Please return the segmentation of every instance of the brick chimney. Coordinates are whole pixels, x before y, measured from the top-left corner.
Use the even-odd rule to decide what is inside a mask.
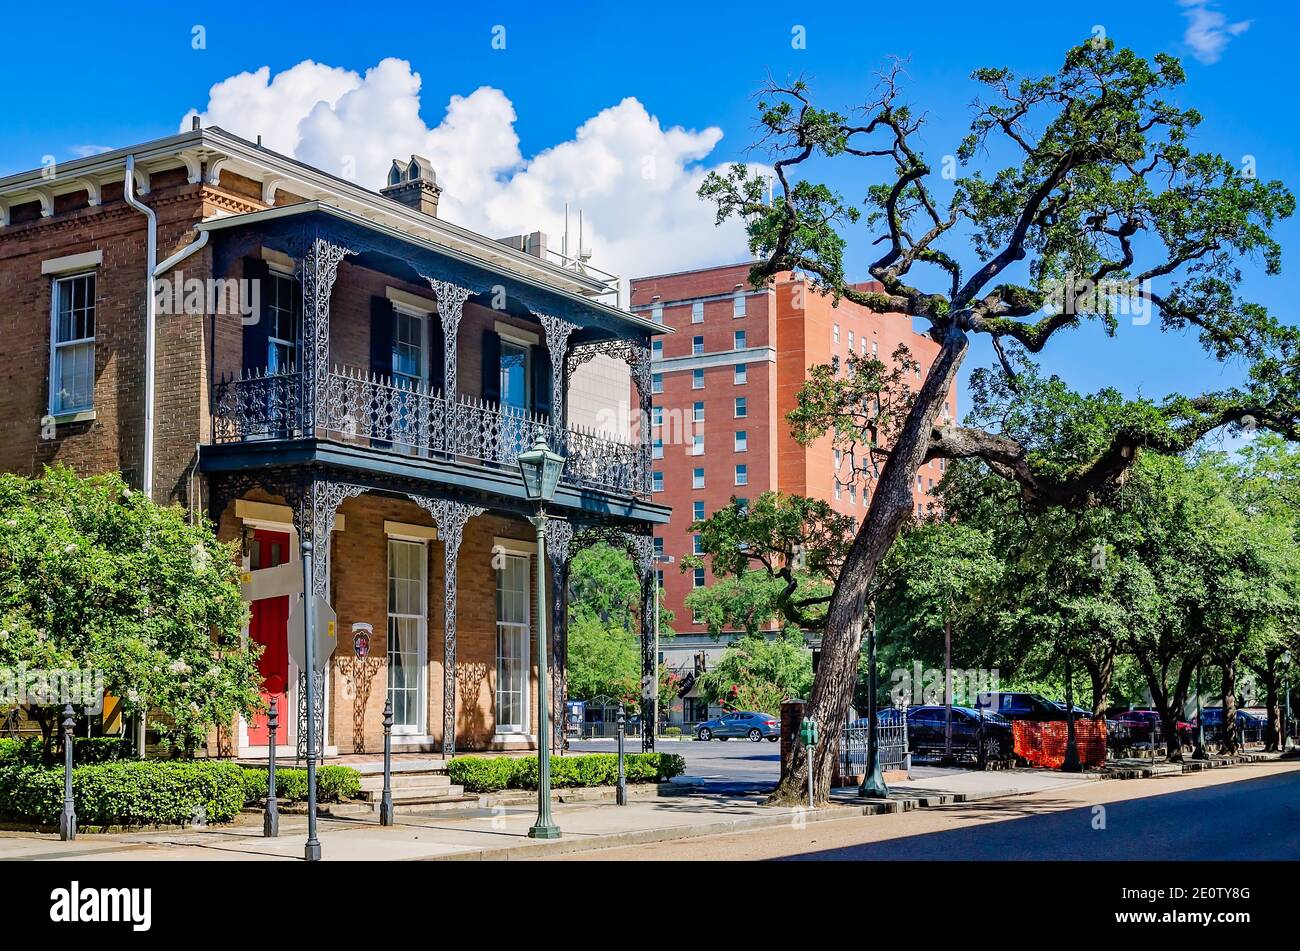
[[[388,177],[388,185],[380,190],[382,194],[425,214],[436,218],[441,188],[436,181],[436,175],[428,158],[412,154],[409,163],[394,158]]]

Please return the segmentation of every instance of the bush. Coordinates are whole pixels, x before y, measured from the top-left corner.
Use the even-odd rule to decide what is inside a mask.
[[[455,757],[447,764],[451,781],[471,792],[490,792],[508,788],[536,790],[538,784],[537,757],[469,757]],[[617,783],[617,754],[601,754],[551,757],[551,781],[554,788],[609,786]],[[685,760],[677,754],[653,753],[636,753],[625,756],[625,770],[628,783],[663,782],[681,774],[685,768]]]
[[[682,731],[680,727],[676,726],[669,726],[663,730],[662,735],[666,737],[678,737],[682,735]]]
[[[73,768],[74,802],[79,825],[142,825],[223,822],[233,819],[244,804],[243,769],[234,763],[219,761],[116,761]],[[56,824],[63,804],[63,770],[29,765],[4,765],[0,767],[0,819],[51,825]]]
[[[121,737],[75,737],[73,745],[74,766],[123,760],[129,756],[132,748],[129,740]],[[43,740],[38,737],[0,739],[0,765],[26,765],[41,766],[62,765],[61,755],[56,747],[47,760],[43,755]]]
[[[352,767],[333,765],[322,765],[317,768],[317,802],[337,802],[355,797],[360,792],[360,773]],[[284,802],[305,801],[307,797],[307,773],[305,769],[277,767],[276,774],[277,797]],[[244,801],[246,805],[256,805],[265,801],[268,779],[267,770],[262,768],[243,768]]]

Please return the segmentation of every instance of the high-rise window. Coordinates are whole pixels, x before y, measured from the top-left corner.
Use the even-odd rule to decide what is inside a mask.
[[[736,397],[734,413],[735,418],[747,418],[747,397]]]
[[[705,471],[703,467],[695,467],[692,473],[692,488],[699,489],[705,487]]]
[[[662,437],[655,437],[652,442],[652,458],[657,459],[662,459],[664,456],[664,443]]]
[[[735,480],[734,484],[739,486],[747,484],[747,464],[737,464],[735,467]]]
[[[660,492],[664,491],[664,473],[661,471],[656,471],[652,473],[652,492]]]
[[[660,394],[664,392],[663,383],[663,375],[660,373],[652,374],[652,393],[656,394]]]
[[[704,401],[694,401],[692,412],[692,420],[697,423],[704,422],[705,416],[705,406]]]
[[[698,356],[704,354],[704,337],[701,335],[695,335],[692,340],[692,355]]]
[[[742,350],[746,348],[746,331],[734,331],[733,349],[738,350]]]
[[[691,454],[696,456],[704,454],[704,437],[703,433],[696,433],[692,435],[692,449]]]
[[[737,292],[733,298],[733,318],[741,318],[746,316],[746,298],[743,292]]]
[[[747,382],[747,365],[743,363],[734,365],[733,383],[739,385]]]
[[[703,305],[703,301],[696,301],[692,303],[692,323],[702,323],[704,319]]]
[[[652,320],[657,323],[662,324],[664,323],[664,308],[661,303],[652,304]]]
[[[705,511],[705,503],[701,500],[695,500],[692,507],[693,511],[693,521],[701,521],[706,518]]]
[[[837,323],[833,323],[833,342],[837,347],[840,342],[840,325]]]
[[[652,360],[661,360],[663,357],[663,342],[660,340],[656,340],[652,342]]]
[[[747,452],[747,431],[743,430],[739,430],[735,432],[734,441],[734,451],[739,452]]]
[[[692,370],[692,389],[704,389],[704,370],[699,368]]]
[[[693,587],[697,588],[704,587],[705,583],[705,568],[696,568],[693,572]]]
[[[700,555],[704,553],[701,536],[697,534],[693,536],[693,554]]]

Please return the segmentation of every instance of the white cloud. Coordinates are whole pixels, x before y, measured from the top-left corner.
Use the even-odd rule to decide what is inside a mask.
[[[79,158],[85,158],[105,153],[113,150],[112,146],[89,144],[75,145],[71,147],[71,152]]]
[[[1250,26],[1252,21],[1246,20],[1229,23],[1224,15],[1216,9],[1213,0],[1178,0],[1185,9],[1183,14],[1189,21],[1183,38],[1197,60],[1207,65],[1217,62],[1231,39],[1245,32]]]
[[[451,98],[439,123],[429,127],[421,116],[420,77],[405,60],[387,58],[362,74],[305,61],[272,77],[267,67],[233,76],[213,86],[204,112],[190,111],[180,125],[189,129],[191,115],[250,139],[262,134],[264,145],[371,188],[382,187],[392,158],[418,153],[430,157],[443,189],[440,216],[493,237],[543,230],[557,251],[564,228],[564,205],[569,204],[571,242],[576,244],[577,210],[584,211],[584,244],[593,251],[592,264],[627,277],[744,259],[747,253],[743,229],[736,221],[715,228],[713,207],[696,197],[696,188],[711,166],[703,164],[722,138],[720,129],[665,128],[636,98],[626,98],[582,122],[572,137],[526,158],[520,151],[514,106],[502,91],[486,86]]]

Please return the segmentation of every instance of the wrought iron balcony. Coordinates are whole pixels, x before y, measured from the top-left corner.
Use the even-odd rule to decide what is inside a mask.
[[[389,378],[346,367],[334,367],[316,401],[315,435],[382,451],[513,469],[520,453],[530,447],[534,434],[540,427],[552,449],[566,457],[562,482],[645,499],[650,495],[649,458],[642,446],[609,438],[586,428],[557,426],[541,416],[460,395],[453,400],[423,388],[402,385]],[[214,442],[221,443],[304,437],[302,374],[296,371],[276,372],[256,371],[217,383],[214,414]]]

